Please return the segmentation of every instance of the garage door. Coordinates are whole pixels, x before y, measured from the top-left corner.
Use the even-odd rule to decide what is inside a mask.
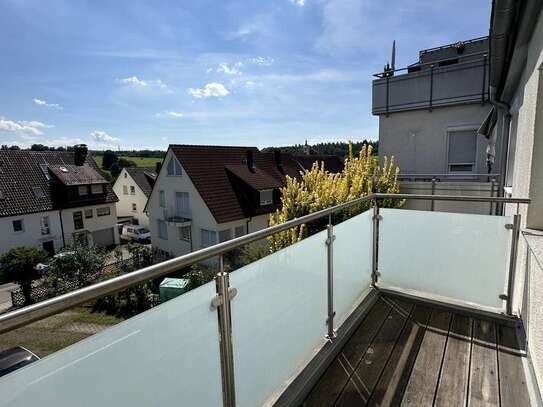
[[[115,243],[114,234],[114,228],[106,228],[108,229],[103,229],[98,231],[92,232],[93,242],[95,246],[109,246],[114,244]]]

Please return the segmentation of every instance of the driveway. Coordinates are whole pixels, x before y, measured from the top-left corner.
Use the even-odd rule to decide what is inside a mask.
[[[13,291],[19,288],[20,287],[16,284],[12,283],[8,283],[6,284],[0,285],[0,312],[4,311],[12,306],[11,299],[11,291]]]

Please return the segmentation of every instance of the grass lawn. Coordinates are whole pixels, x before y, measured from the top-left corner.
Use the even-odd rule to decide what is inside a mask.
[[[162,161],[162,158],[154,157],[136,157],[122,156],[118,158],[124,158],[135,162],[138,167],[150,167],[155,168],[156,163]],[[93,157],[100,168],[102,168],[102,163],[103,155],[93,155]]]
[[[122,321],[122,319],[100,313],[92,313],[87,307],[78,307],[17,329],[4,334],[0,334],[0,351],[16,346],[22,346],[33,352],[40,357],[43,357],[64,348],[108,327],[116,324]]]

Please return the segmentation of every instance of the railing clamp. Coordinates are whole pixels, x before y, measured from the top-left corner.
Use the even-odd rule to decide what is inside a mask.
[[[325,243],[327,246],[331,244],[334,240],[335,242],[336,237],[337,236],[333,235],[332,236],[326,239]]]
[[[505,229],[509,230],[513,230],[514,228],[514,224],[506,224],[505,227]]]
[[[501,300],[508,300],[508,298],[509,298],[507,294],[500,294],[499,297]]]
[[[211,303],[211,307],[215,309],[224,304],[224,300],[222,296],[218,294],[212,299]],[[237,289],[235,288],[229,288],[228,293],[229,300],[232,300],[237,294]]]
[[[383,219],[382,215],[378,214],[374,215],[373,214],[372,220],[379,220],[379,221]]]

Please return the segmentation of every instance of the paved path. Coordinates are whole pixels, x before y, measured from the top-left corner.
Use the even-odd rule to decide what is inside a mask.
[[[13,283],[8,283],[6,284],[0,285],[0,312],[1,312],[11,307],[12,303],[11,302],[11,291],[18,289],[18,285]]]

